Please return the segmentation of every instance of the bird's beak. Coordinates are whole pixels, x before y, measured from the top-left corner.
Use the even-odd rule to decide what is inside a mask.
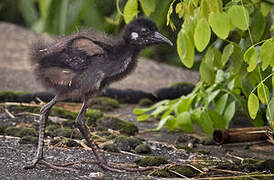
[[[167,38],[158,32],[155,32],[153,36],[152,35],[152,40],[156,43],[165,43],[171,45],[169,46],[173,46],[173,43]]]

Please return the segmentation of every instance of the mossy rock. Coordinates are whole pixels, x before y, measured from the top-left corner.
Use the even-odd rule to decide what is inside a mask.
[[[188,147],[188,146],[183,144],[183,145],[176,146],[177,149],[183,149],[187,152],[192,153],[194,152],[194,149],[190,147]]]
[[[177,83],[173,83],[170,87],[174,87],[183,86],[193,86],[195,85],[189,82],[175,82]]]
[[[16,111],[17,113],[17,111],[22,112],[29,112],[39,114],[40,112],[40,107],[26,106],[14,105],[12,105],[7,108],[12,111]]]
[[[87,126],[90,126],[95,124],[97,120],[101,118],[103,115],[100,110],[94,109],[88,109],[86,112],[85,117]]]
[[[45,134],[48,136],[55,137],[56,135],[54,133],[55,130],[61,128],[61,126],[57,124],[52,124],[47,126],[46,125]]]
[[[261,161],[256,163],[259,170],[263,171],[267,171],[271,173],[274,173],[274,160],[272,159],[266,159],[268,160]]]
[[[142,141],[139,139],[135,137],[119,136],[117,136],[114,141],[114,144],[116,144],[118,148],[124,151],[130,151],[134,149],[140,144],[142,144]]]
[[[64,108],[60,107],[53,107],[51,110],[50,114],[51,116],[55,116],[63,118],[75,120],[78,114],[78,113],[73,112],[65,110]]]
[[[172,178],[177,176],[173,173],[163,169],[158,169],[160,170],[156,170],[150,175],[152,176],[166,178]]]
[[[52,145],[56,145],[59,144],[64,145],[68,147],[81,147],[81,145],[72,139],[70,138],[59,137],[57,138],[56,138],[50,141],[51,146]]]
[[[148,166],[158,166],[169,163],[167,162],[168,161],[163,158],[164,157],[156,156],[147,156],[145,157],[140,159],[136,161],[136,164],[139,166],[147,167]]]
[[[27,92],[23,92],[17,91],[19,92],[9,91],[0,91],[0,102],[16,102],[18,101],[20,96],[27,94],[29,93]]]
[[[5,134],[12,136],[20,137],[27,136],[37,136],[38,133],[37,132],[34,128],[29,128],[19,127],[21,128],[17,127],[7,127],[5,131]]]
[[[151,175],[154,176],[158,177],[171,178],[175,178],[179,176],[177,175],[176,174],[171,172],[172,171],[168,171],[170,170],[174,171],[187,177],[190,178],[194,177],[200,173],[200,172],[195,169],[192,168],[192,167],[184,165],[178,165],[174,166],[170,167],[172,168],[167,169],[163,169],[154,171]]]
[[[4,125],[0,125],[0,134],[5,134],[6,128],[9,126]]]
[[[189,178],[193,177],[199,174],[200,172],[193,168],[189,166],[183,165],[176,165],[178,166],[174,166],[169,169],[177,172],[178,172],[178,173],[183,175]]]
[[[120,151],[117,146],[118,145],[112,144],[105,144],[103,147],[104,150],[110,152],[118,152],[116,153],[120,152]]]
[[[23,136],[19,141],[20,144],[33,144],[37,145],[38,143],[38,137],[32,136]]]
[[[96,97],[91,100],[90,106],[93,108],[102,110],[106,111],[110,111],[116,108],[119,108],[120,104],[117,100],[112,98],[106,97]]]
[[[118,118],[114,117],[104,117],[106,118],[102,118],[96,122],[98,130],[104,130],[111,129],[116,130],[123,134],[130,135],[135,135],[138,131],[138,127],[131,122],[125,121],[127,120],[122,120]]]
[[[53,136],[51,137],[59,136],[68,137],[68,138],[72,136],[73,132],[73,129],[66,127],[62,127],[64,128],[58,128],[53,130],[51,134]]]
[[[77,118],[78,113],[73,112],[65,110],[65,109],[61,107],[57,107],[53,106],[50,112],[50,116],[55,116],[68,119],[73,119],[73,120]],[[19,106],[11,105],[13,106],[9,106],[9,110],[16,111],[24,112],[28,112],[40,114],[40,111],[41,107],[25,106]]]
[[[138,105],[141,106],[149,106],[155,103],[150,99],[148,98],[143,98],[139,100]]]
[[[146,154],[151,153],[152,150],[151,149],[149,145],[145,144],[138,144],[140,145],[136,146],[135,151],[136,153],[141,154]]]

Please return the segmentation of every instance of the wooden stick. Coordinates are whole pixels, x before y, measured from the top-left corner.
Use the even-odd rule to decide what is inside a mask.
[[[246,128],[233,128],[225,130],[215,130],[213,134],[213,138],[216,143],[219,144],[231,143],[240,142],[246,142],[253,141],[266,140],[270,137],[267,136],[267,132],[270,130],[269,127],[250,127]]]

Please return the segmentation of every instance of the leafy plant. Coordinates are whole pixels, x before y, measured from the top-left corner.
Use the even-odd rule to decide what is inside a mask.
[[[47,32],[53,34],[67,34],[73,31],[75,31],[82,26],[89,27],[87,26],[95,27],[100,30],[104,30],[108,31],[109,28],[114,28],[113,24],[116,22],[109,22],[110,18],[105,16],[105,14],[109,14],[110,17],[115,17],[117,13],[115,11],[115,2],[109,0],[104,2],[100,1],[90,0],[76,0],[78,1],[70,0],[20,0],[17,4],[19,10],[25,21],[25,24],[32,29],[37,32]],[[119,18],[115,21],[120,21]],[[6,2],[7,5],[10,2]]]
[[[175,12],[178,17],[183,19],[183,23],[177,36],[177,51],[182,63],[188,68],[192,68],[195,62],[195,54],[200,52],[203,57],[199,69],[201,76],[201,80],[196,86],[192,93],[174,100],[165,100],[157,103],[150,108],[140,109],[135,109],[134,113],[138,115],[138,120],[142,121],[147,119],[151,116],[155,118],[160,117],[160,121],[158,127],[152,130],[158,130],[166,125],[170,131],[178,128],[189,132],[193,132],[193,124],[199,125],[204,132],[211,134],[214,128],[223,129],[228,128],[230,122],[233,118],[237,109],[241,108],[252,119],[251,121],[254,125],[259,126],[264,124],[264,120],[267,119],[270,126],[274,127],[274,99],[271,90],[274,86],[273,68],[274,66],[274,39],[270,36],[273,29],[270,25],[274,18],[270,16],[270,12],[273,6],[273,2],[267,1],[236,0],[232,1],[210,0],[185,0],[177,1],[173,0],[170,4],[169,10],[167,14],[167,24],[174,30],[176,27],[173,22],[171,16]],[[123,17],[127,23],[138,14],[138,2],[142,3],[142,1],[132,0],[128,0],[124,8],[124,12]],[[154,7],[155,0],[146,3],[146,8],[142,6],[142,10],[146,12],[150,3]],[[126,5],[132,3],[134,7]],[[151,8],[149,12],[154,12]]]

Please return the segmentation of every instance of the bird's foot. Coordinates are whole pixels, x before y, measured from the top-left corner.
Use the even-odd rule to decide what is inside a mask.
[[[31,169],[35,168],[37,164],[42,164],[53,169],[61,170],[76,171],[82,167],[82,165],[80,161],[72,162],[71,163],[59,164],[51,163],[43,159],[36,159],[33,163],[33,164],[26,166],[24,166],[24,169]],[[73,168],[69,168],[68,166],[73,166]]]

